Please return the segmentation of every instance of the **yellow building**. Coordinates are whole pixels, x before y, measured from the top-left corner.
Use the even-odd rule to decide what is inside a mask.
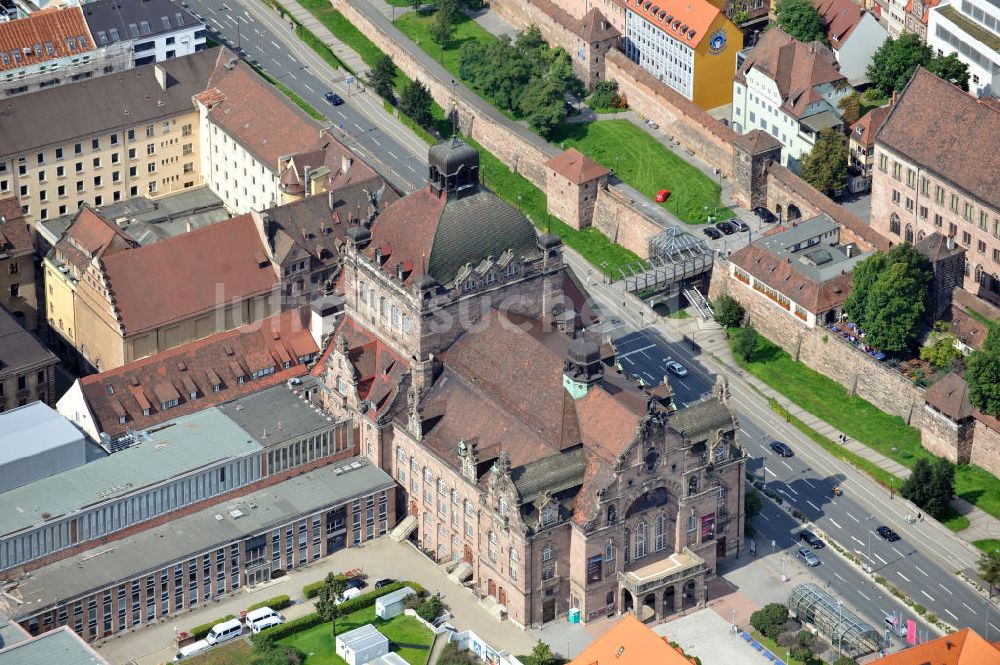
[[[707,0],[615,0],[625,11],[625,26],[623,49],[627,56],[660,80],[703,109],[707,110],[732,103],[732,78],[736,69],[736,55],[743,47],[743,33],[718,7]]]
[[[191,97],[206,88],[223,49],[213,49],[171,60],[22,95],[4,111],[4,132],[0,141],[0,197],[11,194],[19,196],[26,221],[32,222],[74,213],[85,203],[96,207],[141,195],[154,197],[202,184],[199,166],[198,112]]]

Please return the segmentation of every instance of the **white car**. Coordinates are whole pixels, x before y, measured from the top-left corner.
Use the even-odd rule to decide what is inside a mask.
[[[246,616],[246,626],[250,629],[252,634],[256,634],[266,628],[284,623],[285,621],[284,617],[276,611],[269,607],[265,606],[248,612]]]
[[[361,590],[357,588],[348,588],[338,600],[337,603],[338,605],[346,601],[354,598],[361,595]]]
[[[207,640],[202,639],[180,648],[180,649],[171,661],[178,662],[207,650],[210,646]]]
[[[688,370],[682,365],[676,361],[668,361],[665,365],[668,371],[679,377],[683,377],[688,374]]]

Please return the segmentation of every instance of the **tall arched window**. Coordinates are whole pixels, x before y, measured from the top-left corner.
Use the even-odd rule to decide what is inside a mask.
[[[648,552],[648,546],[647,542],[648,534],[648,526],[644,520],[640,520],[636,525],[635,532],[635,541],[634,558],[638,560],[646,556]]]
[[[630,551],[631,553],[630,544],[630,531],[628,528],[624,528],[623,550],[623,554],[624,564],[628,564],[630,560]]]
[[[491,562],[496,563],[497,561],[497,537],[494,532],[490,531],[489,535],[488,554]]]
[[[661,514],[656,518],[654,532],[654,551],[657,552],[664,550],[666,548],[667,536],[667,519],[665,515]]]
[[[509,554],[509,563],[508,561],[510,579],[516,581],[518,578],[519,558],[516,549],[510,547]]]
[[[692,496],[698,493],[698,476],[694,475],[689,478],[688,496]]]
[[[899,217],[896,213],[892,213],[890,217],[890,232],[899,236],[901,228]]]
[[[551,545],[546,544],[542,551],[542,561],[545,562],[550,561],[554,556],[554,550]]]
[[[913,228],[911,224],[907,224],[905,228],[904,238],[905,242],[912,243],[914,239],[914,235]]]
[[[985,280],[985,276],[982,265],[977,265],[975,269],[975,279],[978,284],[984,285]]]
[[[610,540],[606,547],[605,556],[605,561],[611,561],[615,560],[616,556],[616,548],[613,540]]]

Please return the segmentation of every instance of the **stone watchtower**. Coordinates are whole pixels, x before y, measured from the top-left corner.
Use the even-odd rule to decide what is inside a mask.
[[[767,193],[766,170],[769,163],[774,162],[780,163],[782,144],[769,134],[759,129],[755,129],[733,140],[733,196],[737,203],[746,208],[767,207]]]
[[[546,176],[547,212],[576,229],[588,228],[592,223],[596,199],[599,190],[607,186],[609,170],[584,155],[573,147],[545,162]]]
[[[934,274],[931,287],[933,320],[937,320],[951,308],[952,296],[955,288],[962,286],[964,278],[965,262],[965,249],[956,245],[953,237],[946,237],[936,232],[918,241],[914,248],[930,260]]]

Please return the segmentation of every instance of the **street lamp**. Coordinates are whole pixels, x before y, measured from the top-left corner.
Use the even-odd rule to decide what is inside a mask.
[[[868,563],[867,564],[868,572],[872,571],[871,544],[871,535],[872,531],[871,526],[871,522],[875,517],[874,515],[870,515],[866,520],[868,533],[867,554]]]
[[[840,631],[838,637],[838,657],[842,656],[842,640],[843,636],[842,619],[842,614],[843,600],[839,598],[837,599],[838,609],[838,623],[837,627]]]
[[[764,490],[766,489],[766,456],[761,456],[762,470],[762,478],[761,489]]]
[[[614,158],[615,160],[615,176],[620,178],[619,162],[623,158],[619,155]]]

